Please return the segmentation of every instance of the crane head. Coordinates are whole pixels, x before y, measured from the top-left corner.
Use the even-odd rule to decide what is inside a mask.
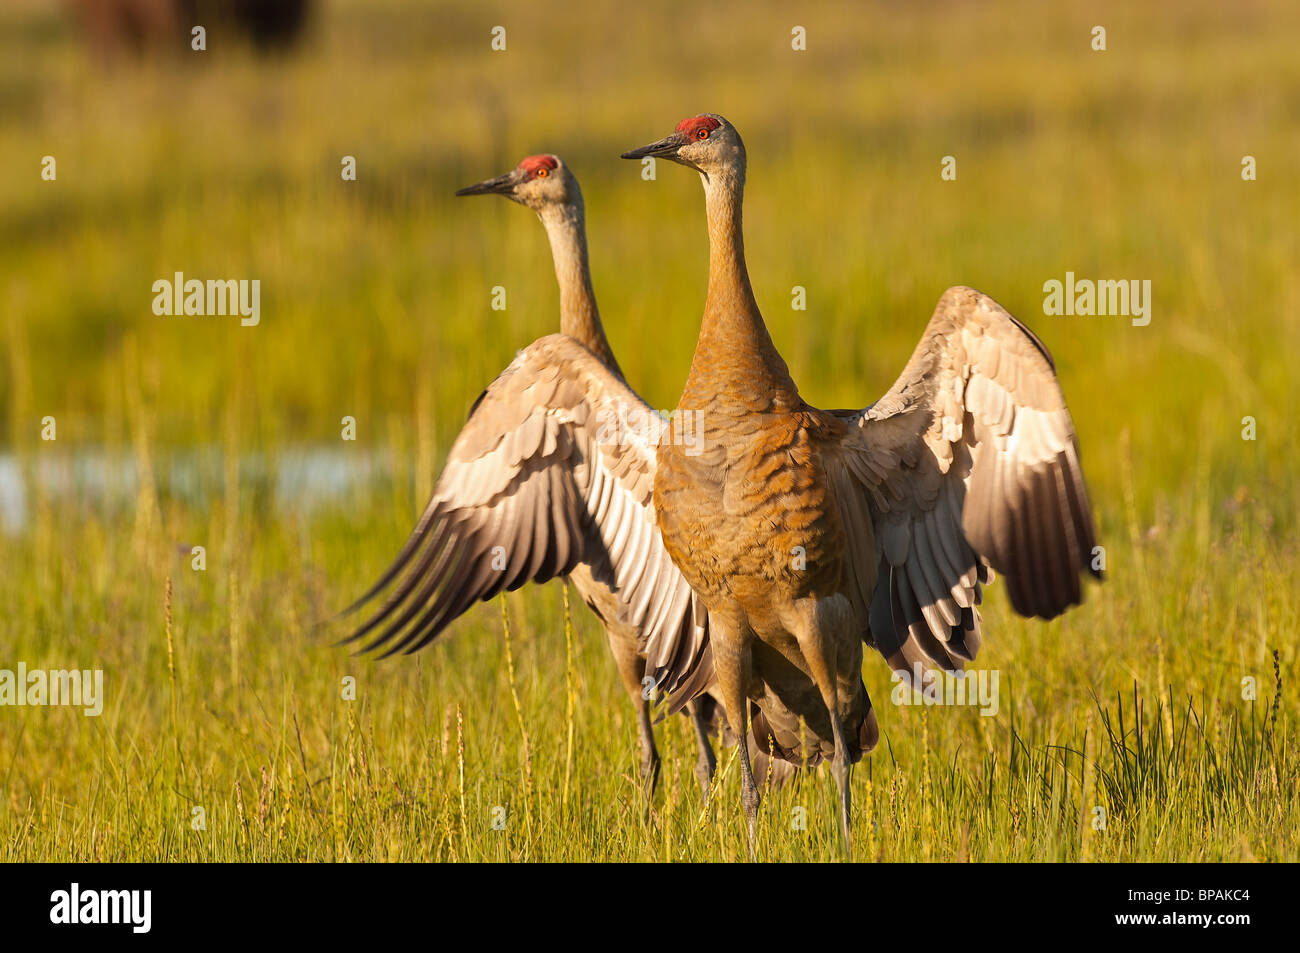
[[[642,159],[646,157],[664,158],[695,169],[707,178],[713,173],[744,166],[744,146],[738,132],[725,118],[717,114],[705,113],[682,120],[670,135],[658,141],[622,154],[624,159]]]
[[[581,194],[575,178],[559,157],[552,154],[539,154],[526,157],[510,172],[458,190],[455,194],[459,196],[487,194],[498,194],[538,211],[548,206],[565,206],[581,203]]]

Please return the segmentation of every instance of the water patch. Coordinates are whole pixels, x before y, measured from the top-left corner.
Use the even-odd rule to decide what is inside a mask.
[[[0,453],[0,532],[13,537],[27,530],[36,501],[38,485],[52,506],[79,504],[106,511],[134,505],[140,487],[139,470],[134,456],[124,451],[90,450],[68,455],[43,451],[21,461],[13,453]],[[240,490],[251,487],[268,494],[274,509],[300,513],[343,504],[360,492],[392,481],[394,472],[390,453],[328,447],[303,447],[269,454],[254,452],[239,455]],[[225,454],[221,448],[198,448],[160,455],[154,462],[154,479],[160,495],[192,505],[208,505],[220,499],[225,488]]]

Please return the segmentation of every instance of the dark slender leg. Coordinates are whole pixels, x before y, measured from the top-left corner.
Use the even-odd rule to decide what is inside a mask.
[[[738,737],[739,757],[741,769],[741,800],[747,816],[750,854],[751,860],[756,859],[756,821],[760,795],[754,777],[748,747],[748,710],[747,691],[751,665],[750,645],[739,634],[725,629],[714,622],[713,638],[715,665],[728,719]]]
[[[704,721],[699,700],[695,699],[688,704],[689,715],[695,731],[699,753],[695,771],[700,784],[703,798],[707,804],[712,779],[716,768],[716,758],[708,734],[707,727]]]

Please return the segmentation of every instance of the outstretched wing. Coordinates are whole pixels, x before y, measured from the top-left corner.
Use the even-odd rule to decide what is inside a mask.
[[[649,669],[664,673],[659,686],[670,694],[683,684],[697,685],[712,675],[705,610],[664,549],[653,511],[653,485],[658,424],[663,420],[583,346],[565,335],[550,335],[525,348],[484,393],[452,447],[446,465],[424,513],[394,563],[349,612],[392,587],[379,609],[346,640],[367,639],[363,649],[414,652],[430,642],[475,601],[567,573],[584,564],[620,598],[621,621],[639,628]]]
[[[830,472],[849,540],[850,596],[867,614],[872,640],[895,668],[935,664],[956,669],[975,655],[980,639],[979,605],[990,566],[1005,577],[1013,608],[1022,615],[1051,619],[1082,600],[1080,576],[1091,569],[1095,533],[1073,425],[1047,349],[1029,329],[990,298],[968,287],[952,287],[942,296],[918,346],[895,385],[877,403],[859,412],[836,412],[849,427],[831,461]]]

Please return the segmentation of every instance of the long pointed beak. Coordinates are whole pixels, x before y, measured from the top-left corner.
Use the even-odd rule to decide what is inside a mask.
[[[516,175],[512,172],[460,189],[455,192],[455,196],[464,196],[486,194],[499,194],[508,195],[513,191],[517,182]]]
[[[649,156],[660,158],[675,159],[677,151],[687,142],[686,138],[679,133],[675,133],[658,141],[621,154],[621,158],[628,159],[639,159]]]

